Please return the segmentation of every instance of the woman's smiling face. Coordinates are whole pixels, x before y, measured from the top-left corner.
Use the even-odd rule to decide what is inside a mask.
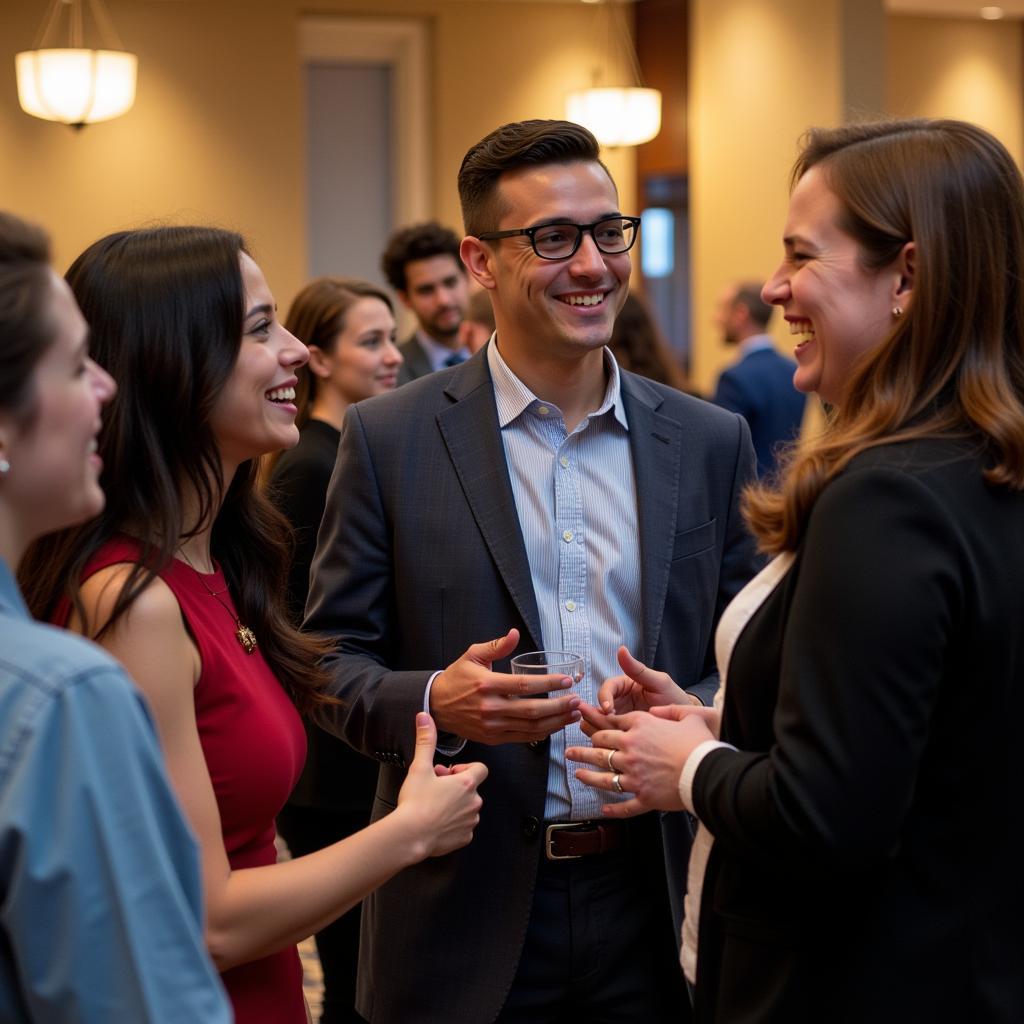
[[[263,454],[293,447],[299,436],[295,421],[297,409],[294,403],[297,369],[308,361],[308,349],[284,328],[277,317],[275,302],[261,270],[246,253],[239,256],[245,297],[245,311],[243,336],[235,366],[211,414],[211,425],[222,459],[232,467]]]
[[[816,392],[826,402],[840,405],[856,361],[883,342],[893,328],[893,307],[900,304],[901,262],[876,270],[867,269],[862,261],[862,250],[857,241],[840,227],[841,204],[817,166],[805,172],[793,190],[784,235],[785,258],[761,292],[765,301],[782,307],[784,317],[799,340],[794,353],[798,366],[793,378],[794,386],[803,393]]]

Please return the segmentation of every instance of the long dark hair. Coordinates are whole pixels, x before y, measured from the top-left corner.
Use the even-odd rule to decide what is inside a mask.
[[[1024,491],[1024,186],[1020,172],[1003,145],[985,130],[962,121],[920,119],[811,130],[793,170],[793,185],[811,168],[817,166],[841,207],[840,227],[859,243],[861,264],[869,270],[889,266],[908,241],[917,244],[912,303],[883,343],[860,360],[823,434],[798,449],[785,470],[779,490],[758,485],[746,494],[745,511],[749,523],[766,551],[792,550],[799,544],[808,515],[823,487],[859,453],[882,444],[919,438],[960,436],[976,439],[989,457],[984,477],[993,484]]]
[[[43,230],[8,213],[0,212],[0,407],[23,424],[30,420],[35,408],[33,377],[36,366],[54,339],[55,327],[47,313],[50,291],[49,238]]]
[[[256,632],[266,661],[303,711],[322,700],[325,677],[318,664],[327,642],[294,629],[283,607],[292,537],[286,520],[256,488],[256,460],[241,464],[231,480],[225,481],[210,416],[237,360],[242,340],[245,298],[239,259],[246,248],[240,235],[215,228],[182,226],[118,232],[93,243],[72,265],[66,277],[91,328],[91,355],[120,381],[120,389],[106,411],[98,446],[104,465],[100,482],[108,500],[98,520],[37,541],[22,561],[21,581],[28,605],[37,617],[50,617],[62,597],[71,601],[88,635],[102,636],[173,557],[182,539],[201,531],[212,522],[211,553],[222,567],[240,615]],[[99,548],[120,532],[136,539],[142,548],[107,622],[99,630],[86,619],[79,591],[85,566]]]

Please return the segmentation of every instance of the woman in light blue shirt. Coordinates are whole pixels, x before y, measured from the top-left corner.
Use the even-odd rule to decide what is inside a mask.
[[[97,647],[71,634],[31,621],[12,573],[35,538],[95,516],[103,507],[96,442],[101,407],[116,392],[112,378],[87,357],[88,328],[67,285],[50,269],[48,239],[40,229],[0,212],[0,1021],[54,1024],[109,1024],[113,1021],[226,1024],[231,1015],[218,978],[206,954],[201,929],[201,887],[196,846],[170,790],[148,712],[124,671]]]

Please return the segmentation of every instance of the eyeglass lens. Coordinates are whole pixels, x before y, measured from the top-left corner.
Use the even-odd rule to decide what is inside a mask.
[[[581,229],[578,225],[566,223],[547,225],[535,230],[533,236],[533,244],[538,255],[547,258],[563,258],[574,252],[579,243]],[[619,218],[610,218],[594,225],[592,229],[593,238],[599,250],[607,254],[615,254],[627,251],[633,243],[635,226],[632,222]]]

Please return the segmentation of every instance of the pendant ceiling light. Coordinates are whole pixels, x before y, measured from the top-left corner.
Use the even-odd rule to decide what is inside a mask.
[[[567,98],[566,115],[569,120],[581,124],[591,130],[602,146],[630,146],[649,141],[659,134],[661,122],[661,93],[656,89],[643,88],[636,52],[619,0],[602,0],[596,6],[602,9],[595,14],[602,24],[594,34],[599,46],[603,37],[603,55],[608,59],[618,54],[629,71],[629,82],[618,85],[604,85],[601,66],[594,67],[592,88],[571,92]]]
[[[86,0],[105,49],[92,49],[84,47],[83,0],[51,0],[51,5],[33,48],[15,56],[19,102],[25,112],[34,116],[80,128],[86,124],[115,118],[129,110],[134,103],[137,65],[137,56],[125,51],[101,0]],[[59,22],[65,13],[68,19],[67,46],[46,45],[59,31]]]

